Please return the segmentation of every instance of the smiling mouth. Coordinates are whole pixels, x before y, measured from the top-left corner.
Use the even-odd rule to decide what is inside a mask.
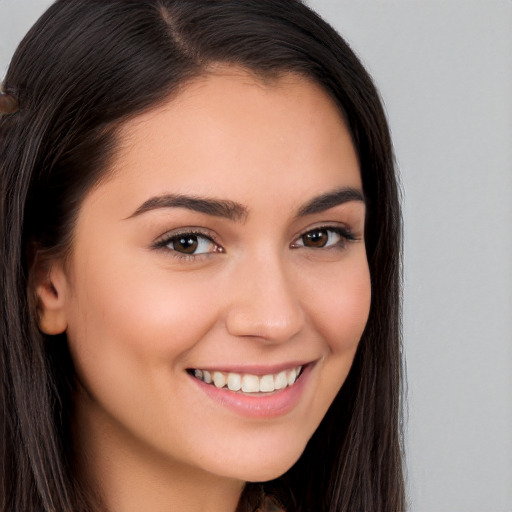
[[[301,365],[290,369],[281,371],[275,374],[258,375],[196,369],[187,370],[190,375],[207,384],[214,386],[219,389],[224,388],[233,392],[252,393],[270,393],[281,390],[293,386],[302,373],[304,366]]]

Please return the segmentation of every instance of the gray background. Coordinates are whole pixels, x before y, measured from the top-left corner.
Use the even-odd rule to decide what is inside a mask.
[[[310,4],[343,34],[370,70],[380,88],[390,120],[404,192],[405,242],[405,279],[404,334],[408,376],[408,414],[407,457],[410,512],[512,512],[512,80],[512,1],[508,0],[310,0]],[[20,38],[50,2],[46,0],[0,0],[0,77],[4,75],[8,60]]]

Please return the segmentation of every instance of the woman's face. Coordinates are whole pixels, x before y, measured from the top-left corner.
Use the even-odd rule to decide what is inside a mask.
[[[370,282],[364,239],[365,210],[358,161],[348,132],[334,103],[315,83],[290,75],[267,84],[240,70],[225,68],[193,82],[171,101],[124,124],[112,176],[87,194],[79,212],[71,256],[64,265],[55,264],[50,273],[66,324],[71,353],[81,385],[77,399],[86,421],[79,425],[80,436],[93,446],[101,443],[151,459],[239,480],[268,480],[281,474],[297,460],[346,378],[368,316],[370,301]]]

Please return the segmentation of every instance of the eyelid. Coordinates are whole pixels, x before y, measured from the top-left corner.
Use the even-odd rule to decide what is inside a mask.
[[[215,243],[217,243],[217,236],[208,229],[194,226],[187,226],[169,230],[165,232],[161,235],[156,238],[154,245],[160,244],[165,241],[181,235],[191,234],[196,235],[200,235],[211,240]]]

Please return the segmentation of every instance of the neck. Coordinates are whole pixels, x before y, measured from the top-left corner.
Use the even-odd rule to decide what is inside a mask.
[[[106,512],[139,512],[144,509],[153,512],[169,512],[175,510],[182,512],[220,512],[235,511],[243,488],[243,482],[215,475],[171,458],[146,445],[121,426],[88,398],[76,400],[73,429],[79,475],[88,489],[93,489],[93,494],[100,497],[101,507]]]

